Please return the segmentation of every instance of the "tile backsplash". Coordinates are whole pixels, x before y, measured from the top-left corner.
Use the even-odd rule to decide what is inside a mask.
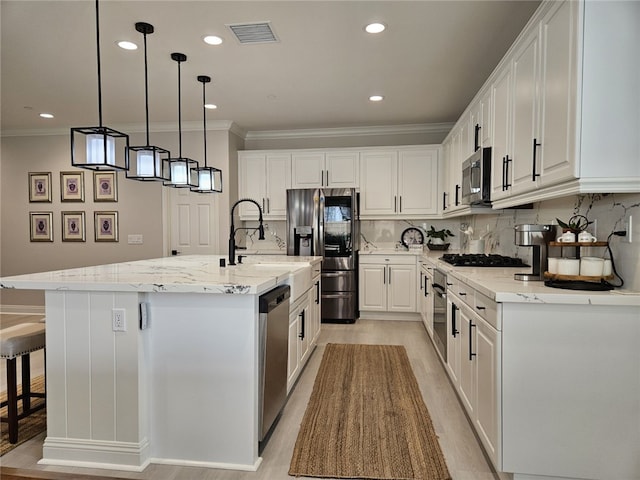
[[[640,194],[589,194],[568,197],[537,203],[530,209],[508,209],[491,213],[441,220],[361,220],[361,227],[360,250],[393,249],[400,241],[402,232],[408,227],[417,227],[426,232],[432,224],[436,229],[448,228],[456,235],[450,239],[450,251],[469,252],[470,239],[485,238],[484,252],[520,257],[526,262],[531,262],[531,248],[514,245],[514,226],[518,224],[557,224],[557,218],[566,221],[573,215],[580,214],[595,222],[587,229],[601,241],[605,241],[613,231],[622,230],[626,217],[633,216],[632,243],[628,243],[626,238],[613,236],[609,240],[616,268],[625,283],[624,289],[640,291]],[[247,248],[267,252],[286,253],[286,221],[267,221],[265,225],[265,241],[258,242],[256,232],[249,232],[246,239]],[[595,256],[608,256],[606,248],[598,247],[584,253]],[[474,235],[466,235],[460,231],[471,226]],[[247,226],[257,226],[257,222],[247,222]]]

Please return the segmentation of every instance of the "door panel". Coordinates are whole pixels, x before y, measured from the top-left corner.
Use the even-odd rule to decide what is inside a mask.
[[[179,189],[168,189],[168,193],[170,217],[170,250],[175,250],[184,255],[191,254],[220,254],[218,242],[218,211],[217,194],[199,194],[191,192],[187,189]]]

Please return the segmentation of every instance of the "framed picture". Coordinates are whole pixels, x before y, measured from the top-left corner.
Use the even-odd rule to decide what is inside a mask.
[[[29,202],[52,202],[51,185],[51,172],[41,172],[39,173],[29,173]]]
[[[30,240],[33,242],[53,242],[53,230],[52,226],[53,212],[30,212]]]
[[[84,172],[61,172],[60,175],[61,197],[61,201],[66,202],[84,202]]]
[[[117,202],[117,179],[116,172],[94,172],[94,201],[98,202],[102,201],[107,202]]]
[[[118,242],[118,213],[114,211],[112,212],[96,211],[94,214],[95,242],[105,241],[103,242]]]
[[[85,242],[85,212],[81,211],[62,211],[62,241],[75,242]]]

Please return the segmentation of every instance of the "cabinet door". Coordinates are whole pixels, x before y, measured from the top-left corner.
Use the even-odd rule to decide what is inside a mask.
[[[312,324],[313,320],[308,299],[307,299],[301,309],[299,316],[299,330],[298,334],[300,354],[300,361],[301,367],[306,362],[310,352],[311,339],[313,334],[312,330],[313,328]]]
[[[398,173],[399,187],[398,192],[399,196],[398,207],[398,212],[403,215],[426,215],[437,214],[438,208],[437,202],[438,196],[438,151],[435,149],[425,150],[415,151],[400,151],[398,161],[399,169]]]
[[[512,103],[511,88],[511,67],[509,63],[497,77],[492,87],[493,95],[493,119],[492,164],[491,199],[496,200],[510,195],[512,185],[513,157],[511,150],[511,107]]]
[[[291,154],[268,154],[266,157],[266,217],[273,219],[286,219],[286,190],[291,188]]]
[[[447,213],[461,207],[462,164],[461,155],[461,135],[459,127],[456,126],[451,138],[452,138],[447,169],[448,173],[447,178],[447,194],[443,199],[443,210]]]
[[[542,43],[540,97],[540,147],[538,151],[538,170],[541,184],[546,186],[577,177],[575,165],[575,145],[577,89],[576,91],[577,61],[576,42],[571,40],[576,37],[578,2],[558,2],[542,20]]]
[[[476,325],[476,379],[477,385],[476,394],[476,429],[486,449],[493,461],[493,465],[499,465],[501,461],[499,457],[501,422],[501,367],[500,363],[501,353],[501,334],[482,319],[478,319]]]
[[[460,325],[460,365],[459,388],[460,396],[470,418],[474,419],[475,399],[475,384],[476,350],[475,333],[476,323],[471,316],[467,307],[462,304],[459,311]]]
[[[460,342],[460,315],[459,302],[453,301],[448,296],[447,301],[447,370],[454,386],[458,387],[460,379]]]
[[[264,210],[266,206],[266,184],[265,180],[266,164],[266,155],[262,153],[242,153],[239,157],[239,198],[249,198],[254,200],[259,203]],[[239,215],[244,219],[258,219],[258,212],[254,205],[245,202],[238,205]]]
[[[360,165],[359,160],[360,156],[359,152],[327,152],[325,158],[325,186],[333,188],[359,188],[359,171]]]
[[[318,188],[324,186],[325,154],[321,152],[303,153],[292,153],[292,188]]]
[[[299,371],[300,358],[298,334],[299,330],[298,315],[298,311],[296,310],[290,314],[289,332],[288,339],[288,371],[287,391],[289,392],[294,383]]]
[[[492,119],[493,118],[492,111],[492,89],[488,88],[481,98],[481,109],[480,124],[481,128],[480,133],[480,142],[482,147],[488,147],[492,146],[492,134],[493,130]]]
[[[387,311],[387,266],[380,264],[361,264],[359,272],[360,276],[359,281],[359,301],[361,310],[376,311]]]
[[[539,50],[539,37],[537,29],[526,38],[514,56],[512,67],[513,77],[513,114],[512,121],[513,143],[513,186],[512,193],[521,193],[533,190],[537,187],[538,181],[533,172],[534,140],[536,135],[537,65]]]
[[[416,301],[416,291],[417,287],[416,274],[416,265],[402,265],[392,264],[388,266],[388,311],[401,312],[417,312]]]
[[[397,151],[383,151],[375,152],[369,151],[361,153],[360,162],[361,183],[360,187],[361,195],[361,216],[374,215],[395,215],[397,211]]]

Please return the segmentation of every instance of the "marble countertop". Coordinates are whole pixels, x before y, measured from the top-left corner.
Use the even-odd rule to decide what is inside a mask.
[[[227,256],[213,255],[191,255],[161,258],[29,274],[0,278],[0,288],[47,290],[155,292],[234,294],[260,294],[285,281],[291,273],[301,269],[310,269],[310,266],[321,261],[323,257],[295,257],[262,255],[255,255],[247,258],[242,265],[219,267],[219,260]]]
[[[439,259],[443,252],[430,252],[422,256],[422,260],[453,276],[458,280],[466,284],[497,302],[506,303],[537,303],[570,304],[582,305],[586,304],[620,306],[640,306],[640,293],[621,289],[616,289],[609,291],[594,291],[559,289],[545,286],[543,281],[522,281],[514,279],[514,273],[531,272],[531,268],[509,268],[455,267]]]

